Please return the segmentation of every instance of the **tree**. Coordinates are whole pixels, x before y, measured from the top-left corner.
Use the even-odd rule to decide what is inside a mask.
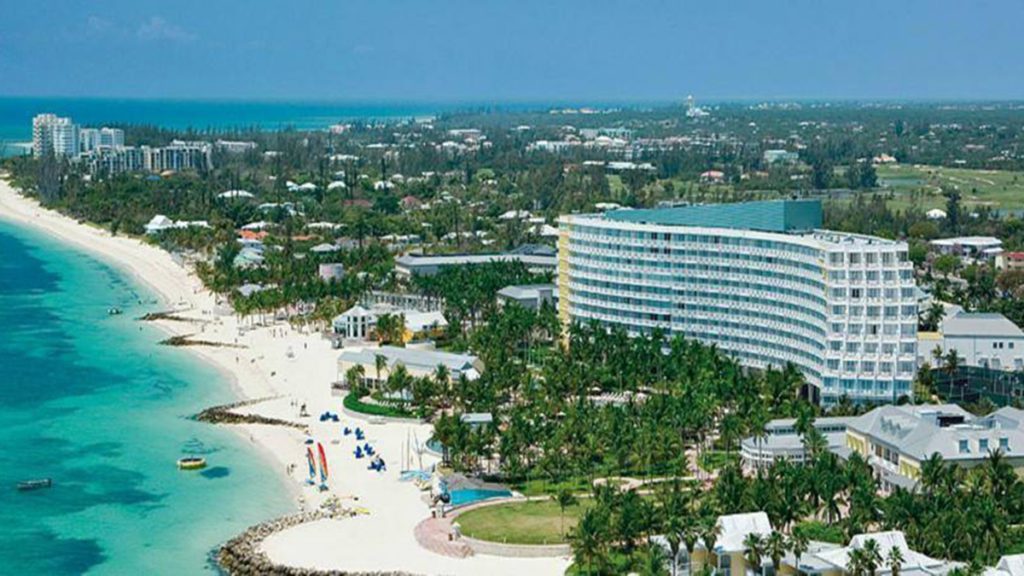
[[[351,389],[356,390],[361,389],[363,384],[363,380],[365,377],[365,368],[360,364],[355,364],[346,371],[345,376],[345,381]]]
[[[374,385],[376,389],[380,387],[382,371],[387,368],[387,357],[382,354],[375,354],[375,361],[376,379]]]
[[[565,532],[564,523],[566,509],[571,506],[575,506],[578,502],[571,490],[567,488],[562,488],[557,494],[555,498],[560,510],[560,531],[564,536]]]
[[[800,574],[801,572],[799,568],[802,555],[807,552],[809,545],[809,540],[800,527],[798,526],[793,529],[789,539],[789,550],[793,553],[795,560],[797,573]]]
[[[886,560],[892,576],[900,576],[900,571],[905,560],[899,547],[893,545],[889,551]]]
[[[640,574],[643,576],[664,576],[666,572],[665,566],[668,560],[665,553],[664,549],[658,544],[651,543],[647,545],[642,558],[642,562]]]
[[[607,515],[596,507],[585,511],[569,538],[574,557],[574,562],[586,575],[595,574],[594,568],[601,569],[607,562],[607,547],[605,526],[607,526]]]
[[[934,258],[933,267],[940,272],[947,278],[957,270],[960,264],[960,259],[956,256],[952,254],[944,254]]]
[[[765,551],[771,560],[773,568],[773,574],[779,574],[782,560],[785,556],[787,550],[788,544],[783,534],[777,530],[773,530],[769,535],[764,542]]]
[[[822,157],[815,160],[812,165],[812,186],[817,190],[827,189],[831,187],[833,171],[833,165]]]
[[[756,573],[761,573],[762,560],[765,550],[765,545],[764,538],[759,534],[752,532],[747,534],[743,541],[744,549],[744,557],[748,566]]]
[[[960,226],[961,210],[960,202],[961,196],[957,190],[952,189],[950,190],[945,190],[943,194],[946,198],[946,222],[951,233],[955,234],[959,233]]]

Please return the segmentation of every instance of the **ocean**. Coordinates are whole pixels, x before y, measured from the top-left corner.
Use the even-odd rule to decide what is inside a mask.
[[[0,574],[186,574],[217,573],[210,561],[212,550],[247,526],[292,510],[285,479],[270,468],[276,465],[241,435],[223,428],[195,422],[188,417],[206,406],[233,401],[235,397],[225,376],[181,349],[156,345],[164,333],[135,319],[157,307],[147,289],[113,267],[31,230],[0,221],[0,429]],[[202,472],[178,472],[175,461],[183,454],[203,454],[210,466]],[[21,480],[50,477],[53,488],[21,493],[14,488]],[[110,316],[107,312],[112,305],[124,309],[123,315]]]

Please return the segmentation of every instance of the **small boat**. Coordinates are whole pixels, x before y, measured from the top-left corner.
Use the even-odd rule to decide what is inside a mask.
[[[48,478],[43,479],[37,479],[24,481],[17,483],[17,489],[20,491],[32,491],[52,487],[52,479]]]
[[[177,467],[182,470],[196,470],[205,468],[206,464],[205,458],[194,456],[179,458],[177,462]]]
[[[120,308],[116,307],[112,307],[108,309],[108,315],[119,315],[123,312]]]

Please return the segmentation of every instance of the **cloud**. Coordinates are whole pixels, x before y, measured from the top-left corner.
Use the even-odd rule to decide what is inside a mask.
[[[183,43],[188,43],[193,41],[197,38],[196,34],[188,31],[170,22],[159,16],[151,16],[149,20],[141,24],[137,30],[136,34],[139,39],[147,41],[167,41]]]

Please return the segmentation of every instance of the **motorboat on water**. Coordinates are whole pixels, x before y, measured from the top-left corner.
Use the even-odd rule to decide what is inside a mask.
[[[120,308],[116,307],[112,307],[108,309],[108,315],[118,315],[122,314],[122,310]]]
[[[20,491],[32,491],[52,487],[52,479],[48,478],[36,479],[19,482],[16,488]]]
[[[178,459],[177,466],[180,470],[198,470],[206,467],[206,462],[205,458],[194,456],[189,456]]]

